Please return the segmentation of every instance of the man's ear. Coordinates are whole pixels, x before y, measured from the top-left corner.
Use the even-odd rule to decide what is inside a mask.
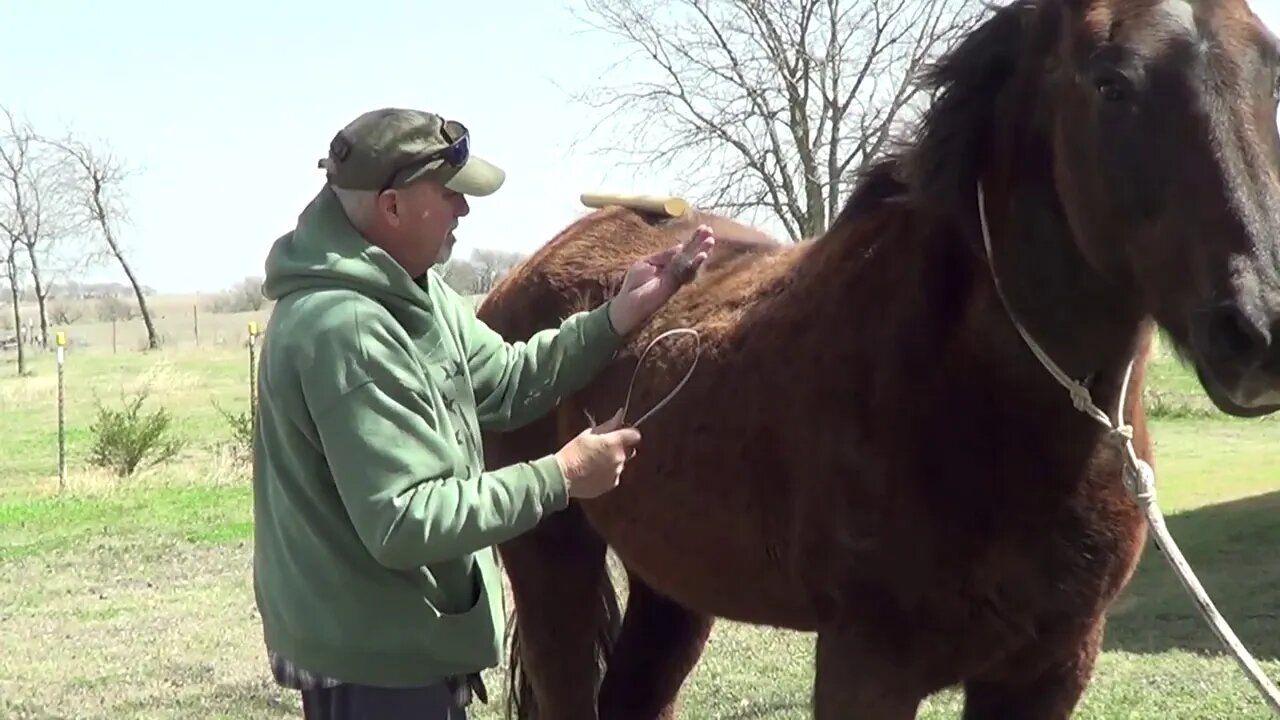
[[[399,213],[401,208],[399,201],[398,191],[394,189],[390,189],[380,193],[376,198],[375,203],[380,214],[383,216],[387,223],[393,226],[398,226],[401,220]]]

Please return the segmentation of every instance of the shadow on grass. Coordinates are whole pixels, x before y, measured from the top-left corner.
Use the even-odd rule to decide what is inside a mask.
[[[1214,604],[1247,649],[1259,660],[1280,659],[1280,634],[1275,632],[1280,608],[1280,508],[1280,491],[1165,516],[1169,531]],[[1136,574],[1111,611],[1105,642],[1106,649],[1138,653],[1160,653],[1175,650],[1221,655],[1227,652],[1197,608],[1194,598],[1185,590],[1164,554],[1149,539]]]

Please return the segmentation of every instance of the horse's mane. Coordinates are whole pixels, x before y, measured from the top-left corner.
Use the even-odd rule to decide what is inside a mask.
[[[1029,125],[1025,115],[1035,107],[1030,96],[1034,83],[1020,89],[1016,82],[1026,60],[1039,67],[1038,59],[1047,56],[1058,18],[1052,3],[1041,0],[1019,0],[997,8],[980,25],[921,74],[921,84],[932,100],[908,138],[896,138],[882,158],[866,166],[856,175],[854,189],[831,228],[837,231],[870,211],[892,204],[908,203],[914,211],[942,222],[957,222],[966,228],[974,221],[974,184],[993,155],[992,138],[1001,136],[1002,142],[1014,141],[1019,130]]]

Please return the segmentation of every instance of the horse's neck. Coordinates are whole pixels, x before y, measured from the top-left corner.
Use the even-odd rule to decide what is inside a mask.
[[[1072,408],[1065,391],[1034,356],[1012,324],[1010,315],[994,289],[992,269],[980,240],[976,247],[957,229],[914,215],[910,209],[890,207],[871,211],[857,221],[866,229],[855,232],[860,239],[824,238],[809,260],[815,280],[809,320],[829,327],[813,334],[824,338],[818,354],[840,347],[856,386],[874,382],[885,397],[914,392],[924,381],[956,386],[988,380],[1012,397],[1038,396],[1049,406]],[[1024,194],[1000,207],[988,206],[995,271],[1014,315],[1038,345],[1072,378],[1095,380],[1096,402],[1112,403],[1141,333],[1141,316],[1132,293],[1108,284],[1091,272],[1074,248],[1062,217],[1036,198]],[[832,343],[831,338],[848,336],[854,334],[844,346]],[[851,323],[845,311],[862,316]],[[978,224],[975,195],[973,224]]]
[[[1026,357],[1026,342],[1012,326],[1018,322],[1031,338],[1066,374],[1076,379],[1099,378],[1114,391],[1116,382],[1137,350],[1142,324],[1141,302],[1138,288],[1107,281],[1089,266],[1077,248],[1066,221],[1051,197],[1030,185],[1010,194],[1003,207],[988,207],[990,256],[984,247],[979,253],[976,272],[989,276],[981,285],[989,290],[981,294],[985,321],[977,329],[998,349]],[[993,288],[997,281],[1005,302]],[[1037,370],[1048,373],[1037,361]]]

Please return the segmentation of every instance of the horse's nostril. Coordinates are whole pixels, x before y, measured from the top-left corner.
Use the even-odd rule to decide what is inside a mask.
[[[1265,359],[1270,341],[1270,333],[1265,329],[1255,324],[1234,304],[1211,309],[1206,320],[1206,336],[1210,353],[1236,365],[1241,369],[1254,367]]]

